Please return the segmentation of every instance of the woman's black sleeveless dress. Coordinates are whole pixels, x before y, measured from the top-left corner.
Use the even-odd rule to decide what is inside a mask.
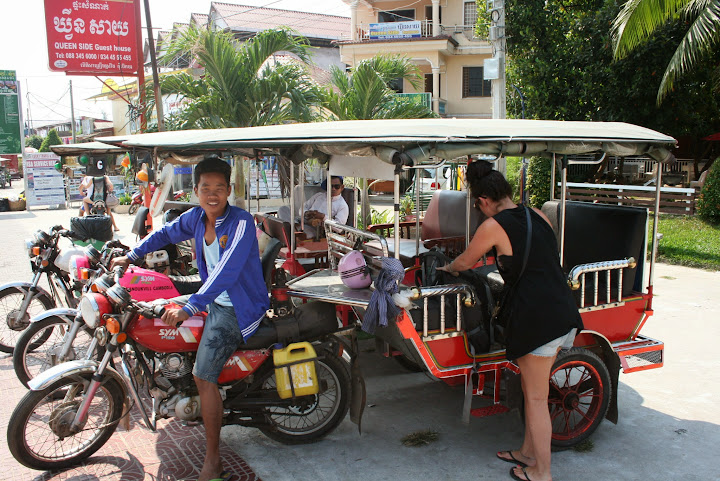
[[[532,224],[532,240],[526,268],[518,284],[512,291],[506,311],[510,315],[507,320],[506,355],[508,359],[514,360],[553,340],[566,334],[573,328],[577,328],[578,333],[582,330],[583,324],[575,302],[560,264],[556,237],[550,225],[539,215],[530,208],[530,216]],[[526,248],[527,232],[525,207],[519,206],[513,209],[505,209],[493,217],[508,235],[514,256],[500,256],[498,260],[498,269],[505,283],[506,290],[517,282]]]

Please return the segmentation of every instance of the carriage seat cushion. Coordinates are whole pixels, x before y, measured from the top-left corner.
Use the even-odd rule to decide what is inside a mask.
[[[597,204],[569,200],[566,204],[566,220],[563,269],[567,274],[575,266],[588,263],[621,259],[633,256],[638,262],[637,267],[632,269],[624,269],[622,295],[627,297],[633,290],[642,291],[642,263],[645,254],[647,219],[647,209],[638,207]],[[559,243],[560,201],[554,200],[544,203],[542,210],[550,220]],[[600,275],[600,293],[604,287],[604,275]],[[614,274],[610,285],[615,285]],[[592,283],[587,283],[589,288]]]
[[[465,191],[435,190],[423,219],[421,237],[424,240],[451,237],[464,236],[465,232],[467,199]],[[470,218],[470,232],[474,233],[484,217],[477,209],[471,207]]]

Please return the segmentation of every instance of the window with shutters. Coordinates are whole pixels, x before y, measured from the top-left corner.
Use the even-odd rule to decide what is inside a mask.
[[[483,67],[463,67],[463,73],[462,86],[463,98],[474,97],[491,97],[491,81],[484,79]]]
[[[477,4],[474,2],[464,2],[464,27],[474,27],[477,22],[478,17],[477,14]]]

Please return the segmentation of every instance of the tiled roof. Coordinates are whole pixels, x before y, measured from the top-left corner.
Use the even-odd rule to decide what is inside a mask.
[[[331,77],[331,73],[313,64],[305,65],[308,69],[310,77],[319,85],[326,85],[330,83]],[[302,64],[298,58],[289,54],[278,54],[269,58],[265,63],[274,62],[281,64],[295,63]]]
[[[211,11],[215,11],[216,15],[224,21],[231,30],[236,31],[254,32],[272,28],[287,26],[297,31],[302,35],[309,38],[332,39],[348,39],[350,34],[350,21],[348,17],[301,12],[296,11],[238,5],[216,2],[211,2]]]
[[[199,25],[203,26],[207,25],[209,16],[206,14],[192,13],[191,15],[191,19],[190,23]]]

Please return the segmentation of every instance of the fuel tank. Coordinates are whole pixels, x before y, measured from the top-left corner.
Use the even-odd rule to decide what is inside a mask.
[[[149,319],[142,316],[129,327],[127,334],[135,341],[143,346],[156,352],[166,353],[175,352],[188,352],[197,351],[204,327],[206,314],[203,312],[189,318],[183,322],[181,326],[173,328],[167,325],[159,318]],[[170,305],[175,308],[179,306]]]
[[[133,299],[139,301],[153,301],[159,299],[169,299],[180,295],[169,277],[161,273],[143,268],[135,267],[130,267],[120,280],[121,286],[129,290]]]

